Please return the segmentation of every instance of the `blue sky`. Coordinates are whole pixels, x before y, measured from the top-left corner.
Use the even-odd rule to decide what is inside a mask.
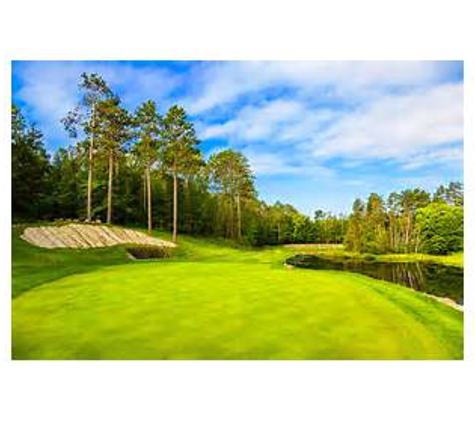
[[[375,192],[386,194],[392,191],[416,186],[431,190],[452,180],[462,180],[463,150],[463,62],[395,61],[345,62],[325,61],[243,62],[236,61],[218,62],[113,61],[95,62],[15,61],[12,66],[12,99],[44,133],[46,146],[50,152],[71,142],[59,121],[78,101],[77,86],[81,72],[99,72],[131,110],[147,99],[155,100],[163,113],[174,102],[185,107],[196,126],[205,156],[226,147],[238,149],[247,156],[256,175],[256,182],[261,198],[269,202],[279,201],[291,203],[309,216],[317,207],[334,212],[348,212],[354,199]]]

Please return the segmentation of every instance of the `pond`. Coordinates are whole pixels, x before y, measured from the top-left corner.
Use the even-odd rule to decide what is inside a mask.
[[[435,296],[452,299],[458,304],[463,305],[463,268],[448,266],[427,262],[386,262],[367,260],[357,260],[349,258],[330,258],[313,255],[309,255],[299,254],[287,259],[286,263],[297,267],[321,270],[332,270],[347,271],[359,273],[375,278],[403,285]]]

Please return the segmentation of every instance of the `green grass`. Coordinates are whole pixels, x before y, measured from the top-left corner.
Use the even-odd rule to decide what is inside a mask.
[[[106,266],[126,263],[127,259],[124,247],[103,248],[78,250],[70,249],[46,249],[33,246],[19,238],[23,228],[15,228],[12,232],[12,296],[16,297],[33,288],[69,275],[93,271]]]
[[[295,252],[292,248],[238,249],[225,242],[203,240],[182,236],[179,247],[172,259],[152,262],[127,261],[123,248],[82,251],[42,250],[14,238],[13,249],[14,284],[19,292],[13,302],[13,358],[18,359],[459,359],[463,357],[463,314],[409,289],[356,274],[337,272],[283,268],[282,261]]]
[[[440,256],[423,254],[393,254],[381,255],[378,259],[383,261],[404,262],[408,262],[425,261],[438,263],[440,264],[460,267],[464,267],[464,256],[463,252],[459,252],[444,256]]]
[[[459,252],[444,256],[440,255],[433,255],[418,253],[381,254],[364,254],[346,251],[342,246],[334,245],[314,245],[294,247],[290,245],[286,248],[297,253],[306,253],[332,257],[365,258],[369,258],[377,261],[386,262],[418,262],[416,261],[432,262],[444,265],[462,267],[464,266],[463,262],[464,256],[463,252]]]

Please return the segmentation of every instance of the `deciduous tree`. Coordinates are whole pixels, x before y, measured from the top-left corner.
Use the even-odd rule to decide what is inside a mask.
[[[463,208],[459,206],[449,205],[445,203],[433,203],[417,211],[416,222],[420,234],[422,251],[433,254],[447,254],[451,252],[455,252],[463,249]]]

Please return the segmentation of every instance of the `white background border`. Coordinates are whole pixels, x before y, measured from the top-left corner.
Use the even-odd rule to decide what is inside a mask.
[[[0,419],[4,421],[82,421],[284,421],[458,421],[475,420],[474,393],[475,368],[474,271],[471,260],[475,244],[473,213],[475,207],[473,185],[475,168],[473,136],[475,58],[473,12],[468,1],[369,1],[257,1],[152,1],[136,0],[132,2],[28,0],[2,3],[0,7],[1,91],[0,109],[2,136],[0,147],[3,198],[1,206],[0,375]],[[10,139],[10,59],[342,59],[415,59],[461,59],[465,61],[465,185],[466,189],[465,344],[465,362],[457,362],[156,362],[11,362],[10,357]]]

